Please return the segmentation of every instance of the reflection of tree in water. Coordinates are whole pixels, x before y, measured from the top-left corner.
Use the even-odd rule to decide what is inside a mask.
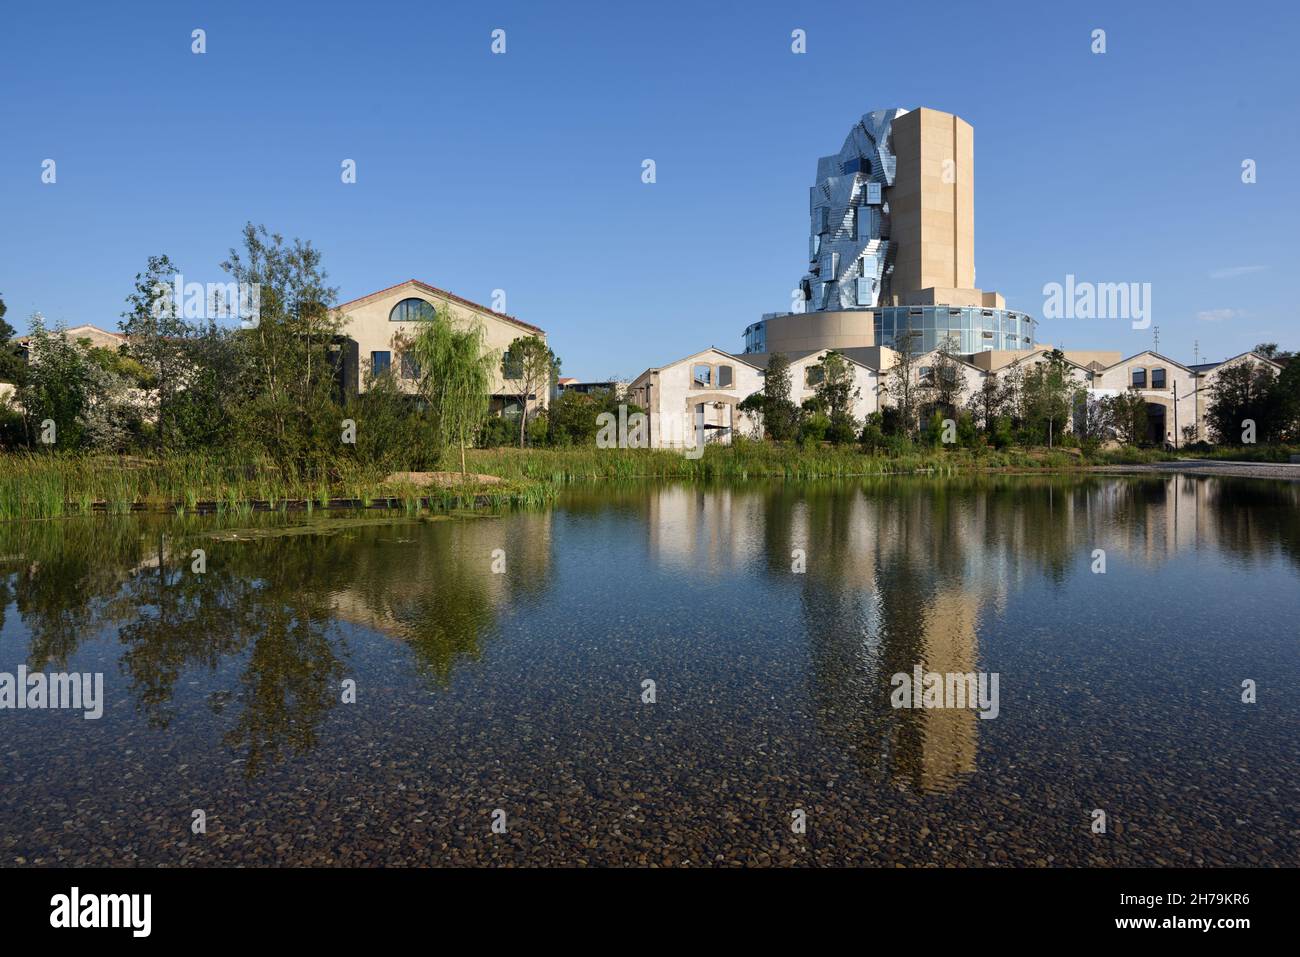
[[[354,550],[346,587],[334,595],[339,617],[400,638],[412,649],[419,669],[436,683],[445,684],[460,661],[477,660],[504,604],[544,594],[550,584],[550,517],[548,513],[516,513],[507,521],[489,518],[417,523],[406,531],[414,540],[406,544],[382,544],[375,539],[392,534],[369,528],[358,537],[366,546]],[[499,548],[504,555],[504,572],[492,572],[493,552]]]
[[[131,568],[138,562],[141,551],[140,526],[101,516],[63,520],[0,522],[0,626],[9,603],[13,602],[30,635],[27,659],[30,669],[63,668],[81,643],[107,624],[131,616],[131,607],[114,601]]]
[[[344,552],[327,536],[302,535],[236,543],[191,538],[177,556],[169,555],[162,539],[156,545],[157,566],[134,577],[125,584],[124,596],[137,611],[137,618],[120,626],[119,637],[124,647],[119,666],[130,679],[132,696],[153,727],[166,727],[172,719],[170,707],[177,682],[188,669],[203,668],[215,672],[229,656],[247,655],[233,699],[240,705],[234,727],[223,737],[227,746],[246,752],[246,773],[252,775],[287,752],[304,753],[316,745],[318,724],[338,699],[344,649],[331,632],[332,621],[329,584],[346,568]],[[207,573],[196,575],[189,568],[189,545],[208,550]]]
[[[1275,546],[1295,565],[1300,568],[1300,482],[1285,483],[1211,478],[1202,481],[1196,493],[1213,502],[1215,507],[1206,509],[1212,521],[1212,531],[1219,547],[1243,558],[1255,558],[1268,555]]]
[[[118,663],[137,708],[154,728],[167,728],[174,718],[173,701],[180,679],[199,668],[217,674],[225,662],[243,657],[236,688],[217,691],[208,699],[214,713],[235,710],[224,744],[245,753],[250,776],[289,753],[302,753],[315,746],[321,722],[339,699],[346,651],[335,623],[340,619],[377,628],[410,644],[422,672],[446,681],[457,661],[476,657],[504,596],[545,590],[549,565],[549,525],[528,514],[503,534],[503,523],[486,520],[391,523],[379,521],[341,532],[322,523],[332,534],[278,534],[275,515],[240,520],[267,534],[233,542],[212,538],[212,520],[102,517],[58,523],[11,523],[0,527],[0,596],[7,606],[11,594],[30,636],[28,658],[33,668],[63,668],[81,643],[114,623],[123,649]],[[508,551],[507,575],[492,575],[488,563],[493,547]],[[206,574],[191,572],[191,548],[207,550]]]

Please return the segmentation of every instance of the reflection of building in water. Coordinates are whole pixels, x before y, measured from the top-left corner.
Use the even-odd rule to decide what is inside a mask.
[[[690,569],[692,573],[706,576],[737,568],[762,554],[763,496],[735,487],[702,488],[693,486],[678,485],[658,488],[650,492],[646,506],[649,554],[656,562],[667,567]]]
[[[889,705],[890,675],[920,665],[927,671],[974,673],[978,668],[978,619],[985,601],[1004,602],[1007,591],[1007,566],[987,545],[986,511],[977,492],[935,494],[934,487],[885,485],[845,495],[845,488],[780,490],[766,494],[764,533],[772,575],[787,578],[791,547],[806,550],[807,574],[789,579],[798,586],[809,647],[811,687],[819,729],[851,750],[868,773],[888,775],[902,786],[928,790],[950,789],[976,768],[978,716],[973,710],[895,710]]]
[[[810,682],[819,730],[843,743],[871,773],[886,774],[901,786],[925,790],[951,789],[978,768],[979,717],[975,709],[894,709],[889,705],[890,676],[920,666],[927,672],[970,674],[994,670],[980,659],[980,619],[1006,610],[1009,595],[1036,578],[1063,584],[1088,566],[1095,548],[1105,548],[1111,558],[1150,563],[1165,561],[1182,550],[1205,546],[1256,551],[1276,534],[1254,526],[1219,498],[1239,499],[1243,487],[1183,476],[1083,480],[1050,478],[998,482],[917,484],[883,481],[854,488],[841,483],[718,488],[675,486],[656,489],[644,500],[649,552],[654,562],[699,576],[727,575],[747,566],[762,565],[773,580],[798,591],[808,644]],[[805,574],[791,573],[796,554],[803,555]]]
[[[1097,548],[1105,549],[1109,558],[1118,557],[1148,565],[1164,562],[1189,549],[1224,547],[1225,517],[1236,514],[1253,521],[1256,513],[1224,504],[1225,486],[1220,480],[1183,475],[1153,475],[1134,480],[1109,483],[1089,491],[1088,531]],[[1233,497],[1239,498],[1245,486],[1238,482],[1231,486]]]
[[[979,716],[973,709],[925,708],[899,714],[893,727],[894,780],[925,791],[950,790],[966,775],[975,772]],[[981,601],[973,591],[951,586],[941,588],[932,594],[923,615],[917,662],[925,672],[973,674],[979,667],[977,651],[978,643],[976,628]]]

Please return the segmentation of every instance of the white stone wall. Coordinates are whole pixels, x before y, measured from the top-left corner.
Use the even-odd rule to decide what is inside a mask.
[[[1183,445],[1182,428],[1196,421],[1198,413],[1203,420],[1205,402],[1203,394],[1198,401],[1195,394],[1197,378],[1194,372],[1163,356],[1147,351],[1124,360],[1094,375],[1092,386],[1100,394],[1113,394],[1123,391],[1136,392],[1149,403],[1165,407],[1164,441],[1170,444]],[[1146,370],[1146,388],[1132,388],[1132,373],[1138,369]],[[1164,388],[1152,388],[1152,371],[1163,368],[1165,375]]]
[[[852,416],[861,423],[873,412],[877,411],[879,403],[878,389],[880,373],[861,364],[845,358],[854,376],[854,389],[857,393],[853,401]],[[821,362],[829,350],[805,356],[790,363],[791,399],[797,405],[801,405],[805,400],[815,396],[816,388],[807,384],[807,371]]]
[[[730,430],[706,428],[706,441],[729,442],[736,433],[748,437],[754,433],[758,424],[752,417],[738,411],[735,406],[763,385],[762,371],[717,349],[710,349],[656,369],[648,370],[636,379],[629,388],[628,395],[630,401],[647,409],[651,415],[650,429],[652,448],[693,448],[696,442],[694,416],[697,405],[704,405],[705,426],[721,426]],[[713,381],[707,386],[694,382],[693,370],[697,366],[709,366]],[[718,384],[719,370],[725,366],[731,368],[731,384],[725,387]]]

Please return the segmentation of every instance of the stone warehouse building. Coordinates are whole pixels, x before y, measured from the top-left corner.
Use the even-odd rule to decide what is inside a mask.
[[[341,385],[346,395],[364,391],[368,378],[392,367],[404,388],[413,391],[419,371],[413,359],[403,351],[403,343],[414,339],[421,322],[432,318],[438,310],[445,310],[452,324],[462,328],[477,323],[483,330],[486,346],[505,358],[511,344],[518,338],[532,335],[546,340],[545,330],[418,280],[412,279],[336,306],[344,324],[335,346],[340,354]],[[510,362],[504,360],[493,376],[491,412],[515,416],[520,410],[521,391]],[[544,408],[549,403],[550,392],[528,395],[529,409]]]
[[[754,364],[752,355],[728,353],[714,348],[645,371],[629,387],[627,400],[648,410],[652,447],[693,448],[696,442],[693,421],[703,415],[705,441],[729,443],[734,435],[756,435],[760,423],[736,409],[747,396],[762,389],[765,368]],[[1189,441],[1183,427],[1195,425],[1194,441],[1209,439],[1205,420],[1215,379],[1224,370],[1240,363],[1261,363],[1280,373],[1280,364],[1251,351],[1218,363],[1206,363],[1191,367],[1149,350],[1122,359],[1117,352],[1108,364],[1091,358],[1105,353],[1064,350],[1074,384],[1096,399],[1128,390],[1138,393],[1147,404],[1148,442],[1179,447]],[[842,350],[854,373],[854,417],[860,420],[890,404],[887,383],[900,355],[886,346],[871,350]],[[957,404],[964,406],[992,374],[1002,378],[1046,361],[1052,349],[1043,345],[1028,353],[1001,353],[996,360],[989,354],[957,359],[962,378]],[[796,354],[791,361],[791,399],[798,404],[815,393],[822,360],[832,349]],[[913,385],[932,380],[939,353],[934,350],[914,358],[910,374]]]

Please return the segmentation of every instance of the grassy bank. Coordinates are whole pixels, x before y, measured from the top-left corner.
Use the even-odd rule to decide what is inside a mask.
[[[435,488],[388,480],[386,474],[343,459],[331,466],[326,477],[311,479],[286,474],[265,459],[213,454],[180,455],[155,458],[20,453],[0,455],[0,519],[47,518],[99,510],[122,513],[138,510],[185,512],[337,507],[455,508],[530,505],[549,501],[563,484],[635,479],[701,481],[779,478],[804,479],[902,474],[952,475],[980,471],[1071,471],[1095,465],[1152,462],[1169,456],[1130,448],[1086,456],[1072,449],[946,450],[922,449],[895,455],[867,454],[855,447],[781,445],[743,441],[731,446],[710,446],[699,459],[670,450],[605,450],[592,447],[472,450],[468,456],[468,471],[502,478],[501,484],[470,483]]]
[[[272,508],[370,507],[379,504],[402,508],[502,507],[542,503],[554,495],[553,489],[542,482],[509,480],[499,484],[469,483],[442,488],[386,481],[386,473],[343,460],[331,466],[328,475],[317,479],[288,475],[267,460],[229,455],[196,454],[151,458],[20,453],[0,455],[0,519],[53,517],[97,510],[122,513],[138,510],[189,512],[206,510],[237,511]]]
[[[740,442],[732,446],[709,446],[702,457],[691,459],[677,451],[580,448],[504,449],[473,450],[468,456],[470,470],[520,481],[538,481],[552,484],[617,479],[650,478],[690,480],[769,478],[797,479],[919,473],[946,474],[990,470],[1064,471],[1098,465],[1157,461],[1168,456],[1158,452],[1127,448],[1085,456],[1077,450],[1059,449],[955,450],[919,450],[898,455],[868,455],[856,447],[778,445],[770,443]]]
[[[1288,463],[1292,455],[1300,454],[1300,446],[1289,445],[1263,445],[1211,447],[1202,445],[1189,448],[1185,453],[1186,457],[1216,461],[1228,461],[1274,463]]]

